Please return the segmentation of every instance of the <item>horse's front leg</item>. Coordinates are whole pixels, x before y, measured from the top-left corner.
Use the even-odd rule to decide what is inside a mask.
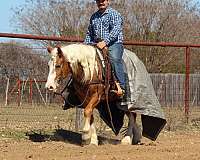
[[[91,132],[91,139],[90,144],[94,144],[94,145],[98,146],[98,139],[95,126],[94,124],[94,120],[93,123],[92,122],[90,130]],[[93,116],[93,115],[92,114],[92,116]]]
[[[96,131],[93,121],[94,123],[93,111],[95,107],[96,107],[99,102],[99,98],[98,94],[96,94],[92,96],[89,102],[85,108],[84,109],[84,116],[85,120],[84,124],[82,137],[83,143],[84,145],[89,144],[93,144],[98,145],[97,134],[96,136]]]

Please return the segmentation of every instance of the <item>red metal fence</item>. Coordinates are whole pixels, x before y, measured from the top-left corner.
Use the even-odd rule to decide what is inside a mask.
[[[193,48],[200,48],[200,45],[198,44],[183,43],[167,42],[147,42],[129,41],[124,41],[124,45],[128,45],[143,46],[149,46],[168,47],[173,47],[184,48],[185,50],[185,69],[186,67],[185,73],[186,73],[185,78],[185,82],[184,99],[185,114],[187,119],[188,119],[189,111],[189,98],[190,84],[189,86],[190,78],[190,49]],[[83,39],[79,37],[65,37],[47,36],[36,35],[24,34],[20,34],[4,33],[0,33],[0,37],[13,38],[31,39],[40,40],[48,40],[57,41],[76,42],[83,42]]]

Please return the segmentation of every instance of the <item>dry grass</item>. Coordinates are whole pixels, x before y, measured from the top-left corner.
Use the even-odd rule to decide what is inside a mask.
[[[187,121],[187,116],[186,116],[184,108],[179,106],[180,107],[165,107],[164,110],[166,117],[167,121],[167,125],[166,125],[165,129],[169,131],[186,130],[200,130],[200,107],[191,107],[189,112],[188,119]]]
[[[9,137],[20,138],[25,137],[26,133],[31,131],[38,132],[48,132],[48,133],[52,132],[56,129],[62,129],[74,131],[75,129],[76,109],[70,109],[66,111],[62,110],[61,105],[56,104],[48,106],[42,106],[38,105],[34,106],[27,104],[20,107],[15,105],[11,105],[7,107],[3,106],[0,106],[0,137]],[[167,125],[165,126],[164,130],[168,131],[187,130],[200,130],[200,107],[196,107],[190,108],[189,123],[186,123],[185,113],[183,107],[164,107],[164,111],[166,116],[167,121]],[[97,129],[99,133],[111,133],[111,131],[99,117],[97,111],[95,111],[95,122]],[[127,124],[127,119],[125,119],[124,128]],[[140,116],[138,116],[139,121]],[[80,124],[81,127],[82,120]]]

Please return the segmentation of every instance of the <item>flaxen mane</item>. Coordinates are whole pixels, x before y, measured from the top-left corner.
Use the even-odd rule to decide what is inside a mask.
[[[95,61],[96,49],[92,46],[81,44],[72,44],[70,45],[69,45],[61,47],[61,49],[63,53],[66,58],[67,61],[70,62],[71,67],[73,72],[73,74],[78,74],[79,70],[78,71],[79,67],[77,66],[81,65],[83,69],[85,75],[82,81],[84,82],[92,79],[94,71],[95,69],[98,74],[98,69],[96,59]]]

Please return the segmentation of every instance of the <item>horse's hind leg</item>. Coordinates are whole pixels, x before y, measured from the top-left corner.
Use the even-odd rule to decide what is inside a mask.
[[[130,113],[133,114],[134,118],[135,116],[134,120],[135,120],[133,125],[132,130],[133,135],[132,144],[140,144],[141,140],[142,137],[140,128],[139,127],[136,122],[136,113]]]
[[[129,119],[128,128],[127,132],[125,136],[121,141],[122,144],[130,145],[131,144],[138,144],[140,141],[141,137],[139,129],[136,123],[136,115],[135,113],[127,112],[126,115],[127,115]]]
[[[121,144],[128,145],[132,144],[133,132],[132,133],[133,127],[133,123],[134,125],[135,117],[130,113],[132,112],[126,112],[127,117],[128,115],[129,122],[128,123],[128,127],[125,137],[121,140]]]

